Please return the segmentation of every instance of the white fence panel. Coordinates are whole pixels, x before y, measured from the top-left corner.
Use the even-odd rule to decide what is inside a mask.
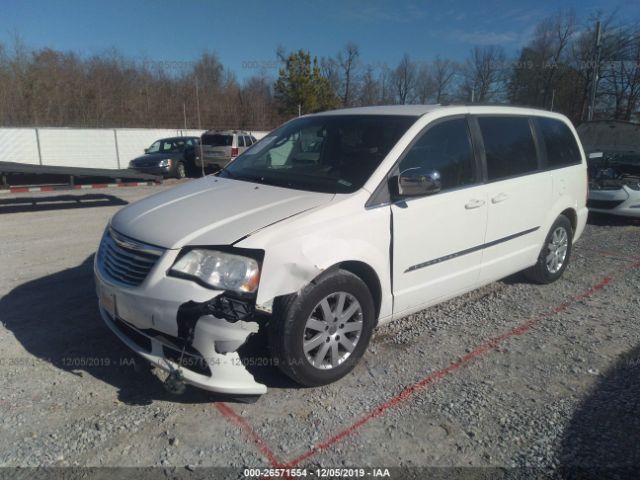
[[[13,162],[29,164],[39,164],[38,145],[37,143],[36,130],[32,128],[0,128],[0,161],[9,162]]]
[[[129,161],[144,154],[144,149],[148,147],[155,141],[162,138],[178,136],[199,136],[205,131],[189,129],[89,129],[67,128],[0,128],[0,161],[57,166],[115,169],[128,167]],[[268,131],[250,131],[255,138],[260,139],[267,135]]]
[[[90,129],[43,128],[38,130],[42,160],[42,165],[77,167],[117,169],[116,144],[115,146],[114,130]]]

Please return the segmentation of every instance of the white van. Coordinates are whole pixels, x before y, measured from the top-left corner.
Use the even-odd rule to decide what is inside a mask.
[[[217,173],[146,198],[119,211],[106,228],[94,265],[102,318],[124,343],[157,366],[174,373],[174,377],[207,390],[237,394],[261,394],[267,390],[245,368],[237,350],[261,326],[268,329],[273,362],[298,383],[309,386],[331,383],[351,371],[365,352],[375,325],[396,319],[522,270],[536,283],[557,281],[567,267],[573,243],[580,237],[586,222],[587,171],[584,153],[572,124],[563,115],[531,109],[475,106],[389,106],[339,110],[296,118],[269,134]]]

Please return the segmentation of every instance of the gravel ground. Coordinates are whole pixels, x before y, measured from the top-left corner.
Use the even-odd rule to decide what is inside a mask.
[[[550,286],[531,285],[517,275],[378,329],[365,359],[352,374],[336,384],[314,389],[299,389],[271,367],[252,368],[254,374],[269,385],[269,392],[250,405],[191,389],[177,398],[165,392],[156,372],[130,352],[103,325],[98,315],[91,269],[92,257],[107,219],[123,205],[171,186],[165,186],[109,189],[89,194],[74,192],[66,206],[42,201],[60,195],[30,194],[0,197],[0,260],[4,268],[0,283],[0,466],[163,466],[196,473],[203,467],[255,467],[286,463],[317,448],[296,465],[303,467],[447,467],[429,473],[452,473],[451,467],[484,467],[461,470],[475,479],[499,474],[525,477],[568,475],[575,467],[609,469],[590,472],[595,477],[614,472],[622,477],[640,466],[640,316],[640,270],[634,263],[640,255],[640,222],[603,217],[592,218],[576,248],[565,278]],[[265,355],[259,337],[246,347],[248,357],[258,360]],[[512,335],[479,352],[477,347],[510,331]],[[385,405],[390,399],[425,378],[418,388]],[[38,199],[27,208],[8,199]],[[343,431],[337,442],[321,443]],[[364,417],[354,430],[344,431]]]

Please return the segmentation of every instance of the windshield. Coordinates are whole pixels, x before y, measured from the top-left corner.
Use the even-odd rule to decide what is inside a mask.
[[[362,187],[390,150],[416,119],[412,116],[352,115],[320,115],[293,120],[262,139],[220,172],[219,176],[297,189],[333,193],[351,193]]]
[[[179,152],[183,150],[185,145],[185,140],[179,139],[166,139],[164,140],[160,140],[155,142],[148,148],[146,153],[172,153]]]
[[[202,136],[202,141],[203,145],[211,146],[215,147],[226,146],[231,146],[233,138],[231,135],[211,134],[206,134]]]

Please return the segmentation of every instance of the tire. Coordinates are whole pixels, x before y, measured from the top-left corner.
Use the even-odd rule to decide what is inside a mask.
[[[336,270],[322,276],[303,289],[299,294],[279,298],[274,304],[273,316],[269,326],[269,343],[272,355],[279,368],[294,381],[305,386],[318,386],[334,382],[348,374],[357,364],[365,352],[375,325],[375,309],[371,293],[365,283],[358,276],[343,270]],[[346,316],[341,319],[335,315],[339,310]],[[347,345],[351,345],[352,351],[348,352]]]
[[[176,167],[176,171],[175,175],[177,179],[182,179],[186,178],[186,168],[184,162],[181,161],[177,163]]]
[[[560,215],[553,224],[546,238],[536,264],[523,272],[529,280],[539,284],[548,284],[554,282],[562,276],[569,263],[572,247],[573,229],[570,221],[565,215]]]

